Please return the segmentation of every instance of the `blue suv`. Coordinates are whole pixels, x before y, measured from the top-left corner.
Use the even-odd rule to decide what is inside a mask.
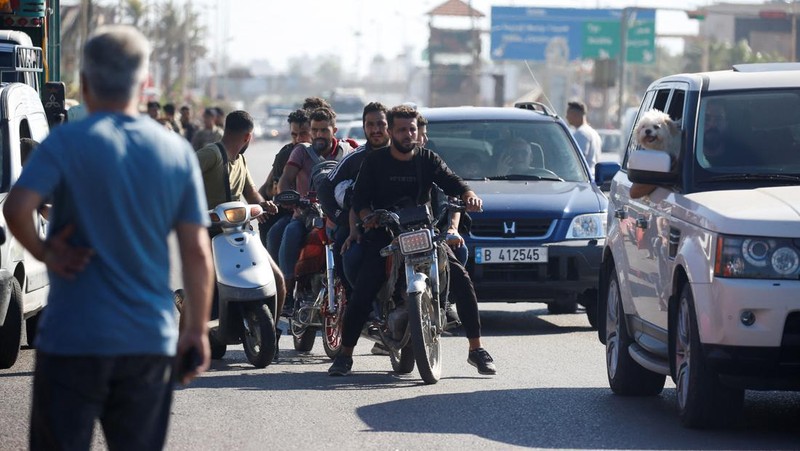
[[[585,306],[591,325],[595,325],[598,276],[606,232],[607,199],[598,186],[610,180],[620,167],[615,163],[597,163],[594,179],[565,122],[540,103],[523,103],[514,108],[490,107],[457,107],[420,109],[428,123],[428,147],[440,155],[451,169],[465,179],[483,201],[485,211],[471,214],[471,231],[464,237],[470,254],[467,266],[481,302],[546,302],[551,313],[574,313],[579,303]]]

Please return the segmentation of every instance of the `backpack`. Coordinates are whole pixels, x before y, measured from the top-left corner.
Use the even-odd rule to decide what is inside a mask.
[[[326,159],[315,152],[310,144],[302,143],[306,152],[311,159],[315,163],[311,170],[311,182],[310,189],[315,192],[321,184],[323,179],[328,177],[328,175],[338,164],[343,158],[345,154],[345,148],[343,144],[345,141],[341,140],[338,144],[335,150],[337,156],[333,159]]]

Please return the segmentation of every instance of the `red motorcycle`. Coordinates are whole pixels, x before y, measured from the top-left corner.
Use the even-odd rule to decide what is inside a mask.
[[[299,212],[308,232],[298,261],[295,267],[296,283],[294,292],[295,306],[294,312],[289,321],[295,350],[302,352],[310,352],[314,346],[317,330],[322,330],[324,352],[330,358],[334,358],[341,347],[341,336],[343,319],[346,302],[345,290],[340,279],[335,272],[333,255],[333,241],[326,235],[324,214],[314,192],[305,197],[294,191],[285,191],[274,197],[277,203],[293,206]]]

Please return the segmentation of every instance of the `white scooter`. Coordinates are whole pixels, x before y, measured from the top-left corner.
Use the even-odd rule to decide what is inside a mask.
[[[212,359],[220,359],[225,355],[227,345],[242,343],[247,360],[259,369],[271,364],[275,354],[276,332],[277,288],[267,251],[260,241],[259,234],[250,226],[250,221],[263,213],[262,206],[236,201],[221,204],[209,211],[213,226],[218,226],[223,231],[212,239],[212,249],[218,295],[218,318],[209,322],[209,337]],[[182,290],[175,292],[176,305],[182,301]]]

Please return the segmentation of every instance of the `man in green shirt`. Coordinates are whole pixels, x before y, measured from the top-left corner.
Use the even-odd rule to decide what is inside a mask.
[[[202,175],[208,207],[212,209],[223,202],[243,199],[250,204],[260,204],[268,214],[275,214],[278,210],[276,205],[271,201],[266,201],[257,190],[248,171],[244,153],[248,147],[253,137],[254,121],[249,113],[239,110],[230,113],[226,118],[224,131],[220,141],[208,144],[196,151]],[[277,311],[280,312],[283,306],[286,291],[283,276],[277,264],[270,258],[270,262],[275,278],[278,290]],[[263,215],[256,218],[260,222],[265,222],[267,217]],[[230,198],[229,200],[226,185],[230,186]],[[212,237],[220,231],[210,230]],[[224,165],[227,161],[227,179]],[[216,309],[212,309],[212,316]]]

